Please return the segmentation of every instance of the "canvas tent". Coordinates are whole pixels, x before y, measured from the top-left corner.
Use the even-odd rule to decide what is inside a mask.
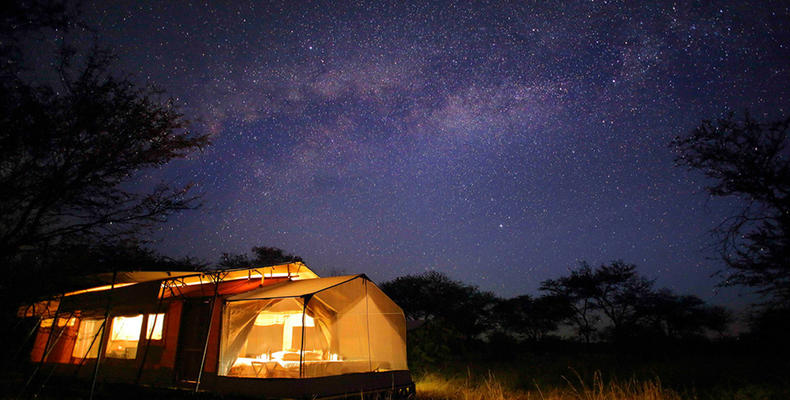
[[[354,275],[320,278],[300,262],[269,267],[206,272],[137,272],[109,274],[91,277],[92,286],[20,308],[19,316],[41,318],[31,353],[31,361],[59,375],[75,376],[93,380],[213,391],[221,393],[276,397],[319,397],[385,390],[400,394],[414,392],[406,362],[405,320],[401,309],[364,275]]]

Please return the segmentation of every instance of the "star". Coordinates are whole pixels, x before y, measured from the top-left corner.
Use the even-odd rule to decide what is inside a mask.
[[[705,6],[686,8],[654,1],[626,8],[607,2],[519,3],[507,7],[477,2],[452,7],[430,2],[417,6],[364,4],[331,7],[291,1],[282,6],[239,2],[233,14],[212,6],[188,8],[162,2],[141,9],[131,2],[92,2],[85,18],[117,53],[119,67],[160,86],[179,103],[194,129],[212,133],[213,144],[204,151],[140,178],[141,187],[162,181],[195,182],[202,192],[203,209],[171,216],[157,237],[156,248],[166,254],[216,260],[222,252],[244,252],[257,245],[276,246],[302,257],[317,269],[339,267],[383,281],[427,268],[448,271],[456,279],[475,282],[478,271],[494,258],[513,266],[480,284],[504,297],[534,292],[541,280],[555,278],[582,259],[594,263],[620,259],[636,263],[646,276],[671,282],[692,293],[707,293],[716,282],[709,276],[720,267],[707,254],[708,232],[726,213],[726,205],[707,203],[702,179],[674,166],[668,141],[729,110],[751,110],[753,115],[786,116],[786,99],[790,97],[790,19],[764,17],[779,12],[768,1],[745,7]],[[509,235],[483,235],[493,225]]]

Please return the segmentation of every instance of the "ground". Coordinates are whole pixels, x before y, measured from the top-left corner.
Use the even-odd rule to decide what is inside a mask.
[[[726,355],[716,354],[687,356],[675,355],[647,360],[626,355],[558,355],[554,354],[532,355],[526,354],[510,361],[459,363],[431,370],[427,369],[414,373],[419,400],[497,400],[502,399],[581,400],[674,400],[678,399],[711,400],[729,399],[744,400],[790,399],[790,363],[786,358],[752,354]]]
[[[537,354],[526,352],[505,360],[492,361],[479,358],[446,362],[441,365],[413,367],[413,376],[417,385],[417,400],[626,400],[783,400],[790,399],[790,362],[788,357],[748,351],[732,354],[714,349],[707,354],[686,355],[678,353],[647,357],[630,354],[545,353]],[[2,398],[75,399],[84,398],[88,390],[85,384],[65,386],[52,379],[41,389],[40,381],[31,384],[23,391],[26,375],[18,370],[5,370],[0,382]],[[115,400],[149,398],[220,398],[209,394],[174,396],[173,392],[153,392],[104,386],[98,398]]]

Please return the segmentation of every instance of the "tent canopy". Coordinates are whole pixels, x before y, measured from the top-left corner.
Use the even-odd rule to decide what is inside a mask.
[[[115,278],[115,284],[132,283],[137,283],[178,278],[183,278],[186,284],[211,282],[210,275],[220,272],[224,273],[223,280],[230,280],[251,277],[260,277],[286,276],[298,279],[310,279],[319,277],[302,262],[289,263],[267,266],[221,270],[195,271],[118,271]],[[85,281],[108,285],[113,284],[113,273],[101,273],[84,277]]]
[[[227,297],[225,301],[237,301],[297,297],[301,297],[314,294],[330,288],[358,278],[368,279],[363,273],[356,275],[350,275],[311,279],[294,281],[290,281],[262,287],[258,289]]]
[[[130,283],[139,283],[157,280],[162,280],[202,274],[198,271],[119,271],[116,273],[115,284]],[[91,275],[84,278],[86,282],[95,282],[101,284],[113,284],[113,273],[109,272]]]
[[[224,281],[252,278],[288,278],[295,281],[303,280],[314,280],[319,277],[302,262],[293,262],[279,265],[222,270],[200,271],[118,271],[113,281],[113,273],[103,273],[85,276],[80,280],[82,289],[70,292],[31,304],[18,307],[18,317],[31,317],[38,316],[44,318],[50,318],[56,311],[61,299],[77,296],[81,298],[87,293],[105,292],[113,288],[113,293],[126,292],[128,286],[165,281],[166,280],[176,279],[184,285],[194,285],[212,283],[217,275]],[[72,302],[77,303],[77,297]]]

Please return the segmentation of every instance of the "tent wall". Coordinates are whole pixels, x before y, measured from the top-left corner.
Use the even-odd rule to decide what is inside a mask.
[[[67,321],[65,326],[61,327],[58,327],[54,334],[59,336],[59,340],[55,343],[53,348],[47,359],[48,362],[63,363],[67,363],[72,362],[72,351],[76,340],[78,324],[73,319],[70,325]],[[57,332],[62,329],[62,333]]]
[[[219,350],[222,309],[222,301],[214,301],[212,313],[211,331],[208,338],[208,347],[204,367],[204,373],[217,373],[217,368],[219,356]]]
[[[319,301],[335,310],[333,321],[329,334],[336,346],[329,349],[330,353],[337,356],[338,362],[329,361],[327,368],[307,368],[306,377],[313,377],[347,373],[370,372],[370,348],[368,339],[369,335],[368,331],[365,287],[366,279],[355,279],[348,282],[328,289],[314,295],[310,302]]]
[[[161,368],[174,368],[175,365],[181,317],[181,313],[183,308],[183,301],[170,301],[167,307],[164,330],[164,341],[165,339],[161,360],[159,364]]]
[[[30,358],[32,362],[39,362],[44,354],[47,340],[52,330],[51,328],[44,328],[39,323],[39,326],[34,342],[31,353]]]
[[[68,363],[72,362],[71,354],[76,340],[78,325],[78,320],[74,318],[69,319],[67,314],[65,317],[55,320],[45,320],[40,323],[39,331],[34,342],[33,348],[31,352],[31,361],[35,362],[39,362],[46,351],[45,346],[49,345],[49,353],[45,361],[56,363]],[[52,326],[44,327],[40,326],[46,323],[51,321]],[[50,335],[52,335],[52,339],[47,343]]]
[[[368,316],[370,339],[372,370],[408,370],[406,348],[406,322],[402,310],[372,282],[368,281],[367,286]]]
[[[172,300],[163,304],[160,311],[165,314],[163,323],[161,340],[151,340],[146,355],[146,346],[149,342],[145,337],[145,331],[150,328],[144,324],[141,332],[135,359],[122,359],[106,357],[106,353],[102,355],[102,363],[99,377],[101,381],[131,383],[135,382],[144,357],[145,361],[140,382],[146,384],[173,385],[173,370],[175,366],[182,305],[182,300]],[[50,343],[51,350],[46,362],[51,364],[57,374],[90,379],[96,358],[74,357],[74,348],[82,319],[74,318],[72,326],[67,323],[62,334],[59,333],[64,327],[39,327],[31,354],[31,360],[35,362],[40,361],[48,335],[53,334],[52,342],[57,338],[56,343]],[[107,342],[111,334],[111,328],[102,331],[101,340]],[[94,349],[98,349],[98,340],[92,344]],[[206,358],[211,362],[208,356],[212,354],[210,350]],[[109,323],[111,327],[113,317]]]

